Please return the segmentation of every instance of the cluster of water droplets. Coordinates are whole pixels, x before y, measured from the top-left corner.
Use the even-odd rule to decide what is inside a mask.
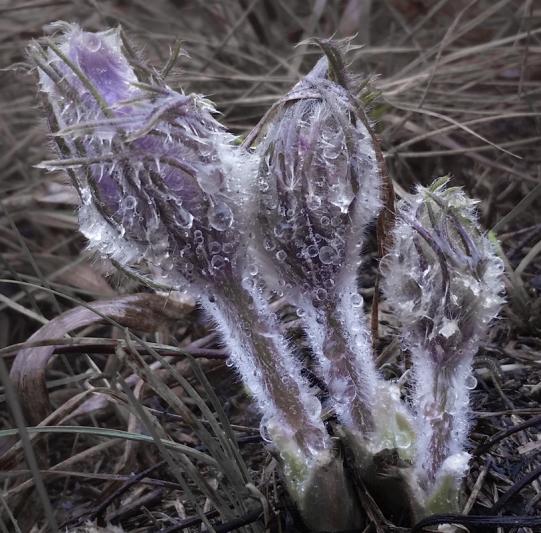
[[[355,111],[346,89],[328,79],[324,59],[290,92],[301,97],[285,101],[268,127],[266,136],[257,149],[260,159],[258,182],[259,204],[258,220],[260,228],[257,237],[280,273],[280,278],[295,280],[310,301],[324,303],[333,293],[335,284],[348,258],[358,266],[360,259],[359,248],[355,257],[348,252],[348,248],[355,248],[362,239],[365,226],[372,221],[379,209],[380,172],[367,126],[359,119],[353,122],[351,118]]]

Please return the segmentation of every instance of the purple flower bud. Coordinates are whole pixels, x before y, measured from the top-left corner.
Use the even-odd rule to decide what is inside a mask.
[[[388,302],[392,307],[401,325],[401,335],[404,346],[411,354],[414,365],[415,386],[413,394],[413,405],[417,412],[416,420],[418,437],[416,467],[421,486],[428,494],[443,483],[443,477],[451,475],[450,467],[457,464],[456,480],[460,482],[464,469],[464,447],[468,429],[468,390],[475,387],[475,379],[471,372],[471,363],[491,320],[497,315],[503,300],[503,266],[495,251],[493,243],[481,232],[474,209],[475,203],[458,188],[447,188],[447,178],[435,182],[430,188],[419,187],[417,193],[399,203],[397,221],[393,233],[394,241],[389,253],[382,261],[383,287]]]
[[[311,72],[271,109],[262,125],[266,127],[266,134],[257,149],[260,160],[258,183],[259,206],[255,245],[258,251],[262,274],[274,289],[286,293],[291,303],[297,305],[310,343],[319,365],[319,372],[328,386],[333,406],[341,422],[350,430],[361,431],[373,429],[372,412],[378,379],[372,356],[370,335],[362,309],[363,300],[357,289],[357,276],[366,227],[374,220],[381,206],[380,192],[381,172],[378,154],[379,148],[363,111],[349,89],[350,83],[339,48],[326,42],[320,44],[328,56],[320,59]],[[247,144],[260,132],[256,129]]]
[[[212,105],[198,95],[186,95],[170,90],[157,73],[141,69],[129,54],[118,29],[97,33],[85,32],[75,25],[66,25],[63,34],[45,50],[36,49],[32,55],[39,71],[41,84],[50,108],[50,123],[57,140],[61,159],[44,163],[47,168],[69,168],[81,196],[81,229],[94,248],[121,263],[127,264],[145,257],[168,283],[179,287],[185,280],[207,287],[209,280],[231,278],[236,268],[245,196],[239,179],[250,180],[249,155],[233,148],[233,139],[212,116]]]
[[[322,305],[332,300],[342,278],[357,270],[360,260],[360,249],[367,224],[373,221],[380,208],[380,186],[381,176],[373,137],[355,100],[347,88],[332,80],[328,73],[328,60],[324,56],[305,78],[298,83],[277,105],[266,135],[257,150],[260,157],[259,184],[260,207],[258,216],[265,250],[274,257],[274,265],[280,277],[293,285],[303,286],[310,299]]]

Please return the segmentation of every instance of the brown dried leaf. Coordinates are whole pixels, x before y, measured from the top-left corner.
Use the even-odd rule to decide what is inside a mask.
[[[79,306],[60,315],[41,328],[27,340],[31,342],[59,338],[76,329],[103,321],[104,317],[114,320],[122,326],[149,332],[155,331],[163,326],[165,322],[176,319],[193,309],[183,304],[177,304],[166,297],[144,293],[93,302],[87,307]],[[54,353],[55,345],[22,349],[16,355],[10,375],[18,391],[20,400],[29,423],[35,425],[48,415],[51,409],[49,396],[46,385],[46,368]]]

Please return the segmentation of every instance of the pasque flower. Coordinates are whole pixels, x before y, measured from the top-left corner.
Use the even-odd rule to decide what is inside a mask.
[[[415,470],[420,500],[434,512],[447,510],[455,504],[461,480],[467,468],[469,457],[464,450],[469,427],[468,398],[470,389],[476,387],[470,364],[491,321],[497,315],[503,300],[503,267],[491,241],[480,229],[474,207],[476,202],[470,199],[458,188],[447,187],[448,178],[437,180],[430,188],[419,187],[415,194],[406,198],[399,204],[397,221],[393,233],[393,246],[382,262],[384,292],[400,323],[402,342],[411,355],[413,363],[414,383],[412,402],[417,415],[415,419],[417,439]]]
[[[399,385],[384,380],[375,366],[371,338],[357,282],[366,234],[381,208],[382,160],[377,140],[360,102],[353,96],[357,89],[344,64],[341,47],[331,42],[318,42],[325,54],[308,75],[274,105],[242,145],[215,120],[213,106],[204,96],[171,90],[161,73],[145,64],[119,29],[90,34],[73,24],[59,23],[55,37],[31,44],[30,55],[37,73],[58,158],[42,163],[43,168],[67,171],[80,195],[80,227],[93,249],[138,277],[140,265],[146,264],[152,282],[191,292],[220,330],[233,362],[262,414],[262,435],[271,442],[283,468],[286,484],[308,525],[316,530],[359,529],[362,520],[341,460],[321,419],[322,404],[307,379],[270,301],[277,293],[295,307],[340,426],[332,425],[358,461],[357,476],[379,487],[393,475],[378,471],[375,456],[399,456],[393,490],[403,490],[405,477],[418,514],[452,510],[469,457],[464,448],[468,429],[468,391],[474,384],[470,363],[502,301],[502,265],[478,224],[473,202],[443,179],[407,198],[399,206],[391,249],[381,263],[384,293],[399,322],[403,346],[412,355],[414,384],[409,405],[402,401]]]
[[[72,178],[81,198],[80,225],[92,248],[128,269],[145,259],[157,281],[168,286],[190,290],[219,328],[233,361],[264,416],[262,424],[282,459],[289,487],[300,508],[310,520],[308,507],[330,493],[345,494],[348,490],[340,462],[335,459],[330,438],[320,418],[321,404],[306,380],[270,306],[260,283],[246,283],[249,266],[246,260],[252,204],[248,202],[257,167],[255,157],[235,144],[235,140],[213,117],[213,106],[200,95],[180,93],[169,88],[158,72],[144,65],[119,29],[96,33],[83,32],[77,25],[61,23],[59,36],[31,47],[31,57],[37,69],[59,158],[42,164],[47,169],[65,169]],[[357,523],[351,503],[318,519],[317,527],[343,529]]]
[[[296,305],[318,364],[318,369],[328,388],[332,405],[345,428],[358,433],[370,433],[381,420],[374,421],[375,409],[385,395],[388,411],[393,412],[391,386],[380,379],[374,365],[370,335],[363,309],[363,299],[358,290],[357,278],[366,229],[375,219],[381,206],[380,197],[382,166],[378,145],[362,107],[353,94],[354,85],[344,65],[340,48],[329,42],[319,42],[327,56],[319,60],[313,70],[273,107],[246,143],[251,143],[258,134],[262,139],[256,150],[260,159],[257,194],[259,199],[258,226],[255,231],[255,247],[263,276],[268,284]],[[386,433],[393,434],[388,425],[396,425],[391,415],[383,424]],[[394,442],[388,441],[380,446],[394,448]]]

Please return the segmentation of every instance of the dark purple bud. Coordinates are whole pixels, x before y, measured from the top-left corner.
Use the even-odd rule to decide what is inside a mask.
[[[328,59],[324,56],[305,78],[298,83],[277,105],[270,117],[266,135],[257,150],[260,157],[259,184],[260,207],[259,218],[263,248],[273,259],[278,276],[292,286],[304,287],[305,295],[314,302],[326,303],[338,287],[357,270],[360,260],[360,250],[366,226],[373,221],[380,208],[380,189],[381,175],[373,137],[363,113],[348,88],[335,81],[329,74]],[[337,79],[344,79],[347,73],[343,72]]]

